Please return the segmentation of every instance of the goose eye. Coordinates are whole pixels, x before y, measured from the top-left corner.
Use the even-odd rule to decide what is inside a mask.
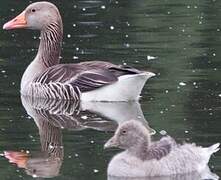
[[[128,132],[125,130],[123,130],[122,133],[124,135]]]
[[[32,9],[31,12],[34,12],[32,13],[36,12],[36,9]]]

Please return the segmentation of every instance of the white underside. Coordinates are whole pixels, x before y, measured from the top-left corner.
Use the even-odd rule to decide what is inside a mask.
[[[81,97],[81,101],[135,101],[139,99],[140,95],[141,92],[146,81],[151,77],[155,75],[154,73],[149,72],[145,72],[140,74],[128,75],[120,76],[117,82],[114,83],[110,85],[105,86],[96,90],[90,91],[91,92],[82,93]]]

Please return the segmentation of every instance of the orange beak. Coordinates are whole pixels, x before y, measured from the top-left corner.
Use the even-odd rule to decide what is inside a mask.
[[[7,158],[8,159],[10,163],[14,163],[15,164],[20,168],[26,168],[27,162],[29,158],[29,155],[28,154],[23,152],[9,151],[5,151],[4,154],[5,158]]]
[[[14,29],[23,28],[27,27],[27,22],[25,16],[25,11],[23,11],[23,12],[13,19],[8,22],[4,24],[3,29],[7,30]]]

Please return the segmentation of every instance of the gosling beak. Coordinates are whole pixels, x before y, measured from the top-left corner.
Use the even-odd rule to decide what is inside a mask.
[[[27,27],[27,22],[25,16],[25,11],[23,11],[23,12],[13,19],[8,22],[4,24],[3,29],[6,30],[14,29],[23,28]]]
[[[111,138],[105,143],[104,148],[105,149],[114,147],[118,147],[119,146],[119,142],[118,144],[116,137],[114,136]]]

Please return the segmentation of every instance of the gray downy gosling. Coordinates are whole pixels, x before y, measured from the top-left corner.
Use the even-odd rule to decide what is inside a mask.
[[[209,147],[203,147],[188,143],[181,144],[177,144],[174,139],[168,136],[161,138],[161,140],[153,142],[151,140],[150,133],[146,127],[139,122],[134,120],[130,120],[132,121],[127,121],[119,125],[113,137],[107,141],[103,148],[117,147],[126,150],[118,154],[113,157],[108,166],[108,176],[131,177],[146,177],[163,176],[167,176],[179,174],[184,174],[196,172],[201,173],[206,168],[210,158],[212,154],[218,151],[220,143],[217,143]]]

